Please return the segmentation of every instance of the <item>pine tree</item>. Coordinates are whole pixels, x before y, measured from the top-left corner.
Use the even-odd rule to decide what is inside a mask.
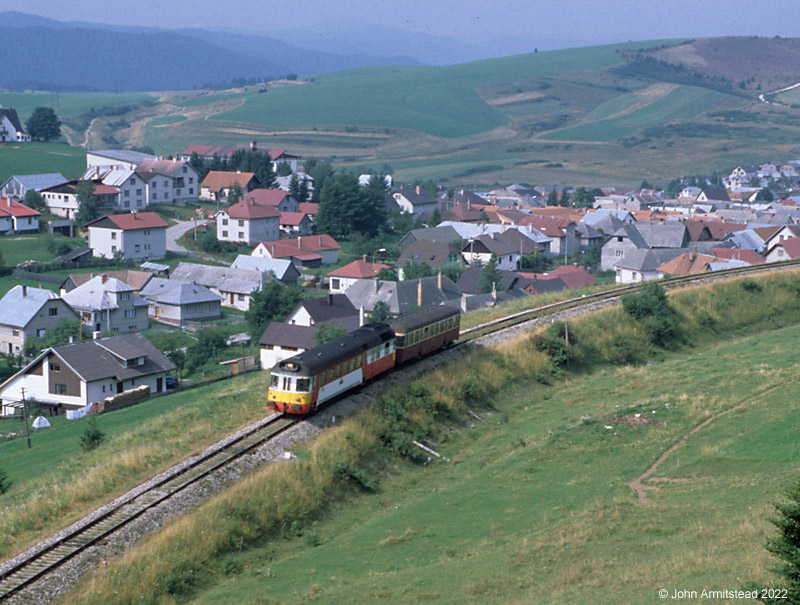
[[[483,269],[481,273],[479,284],[479,293],[488,293],[497,287],[502,276],[500,272],[497,268],[497,263],[496,256],[493,252],[490,259]]]
[[[786,599],[760,599],[769,603],[800,603],[800,482],[787,492],[788,501],[774,505],[779,515],[771,521],[778,530],[778,535],[768,541],[766,549],[781,561],[774,570],[777,576],[783,580],[781,586],[770,586],[770,588],[785,588],[788,592]]]
[[[95,414],[91,416],[87,426],[80,438],[80,443],[82,448],[85,452],[89,452],[99,446],[105,439],[105,434],[98,428]]]
[[[9,480],[6,472],[2,469],[0,469],[0,494],[6,493],[11,488],[12,484]]]

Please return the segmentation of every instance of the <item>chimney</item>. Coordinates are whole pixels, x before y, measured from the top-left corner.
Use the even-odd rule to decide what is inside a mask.
[[[443,272],[440,271],[439,270],[437,282],[439,291],[440,290],[442,289],[442,273]]]
[[[364,308],[362,305],[359,309],[359,326],[364,326],[365,324],[365,315]]]
[[[367,261],[367,256],[365,253],[362,257],[362,261],[365,262]]]
[[[417,295],[417,306],[422,308],[423,293],[422,278],[420,278],[418,282]]]
[[[75,340],[74,335],[70,335],[69,338],[69,342],[70,344],[74,344]]]
[[[101,279],[102,283],[104,284],[106,283],[108,278],[107,274],[102,274]]]
[[[497,294],[496,285],[493,281],[492,287],[492,291],[491,292],[492,297],[496,302],[497,298]]]
[[[471,202],[468,198],[467,203],[467,210],[470,210],[471,208]]]
[[[468,297],[466,293],[462,293],[461,300],[461,308],[462,312],[466,312],[467,310],[467,305]]]
[[[418,184],[416,187],[416,194],[419,195],[420,195],[420,190],[421,188]]]
[[[256,151],[257,149],[257,140],[256,142],[255,140],[250,142],[250,147],[251,151]]]
[[[302,249],[302,236],[298,236],[297,240],[297,247],[300,249]]]
[[[26,297],[27,295],[27,286],[23,285],[22,288],[22,293],[23,297]]]

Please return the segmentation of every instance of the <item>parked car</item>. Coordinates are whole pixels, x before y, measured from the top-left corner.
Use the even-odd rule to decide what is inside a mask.
[[[174,389],[178,387],[179,386],[179,382],[177,378],[178,377],[171,376],[167,376],[165,382],[167,390],[168,389]]]

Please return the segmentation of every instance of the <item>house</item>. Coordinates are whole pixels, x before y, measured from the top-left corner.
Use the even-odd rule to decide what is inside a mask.
[[[40,213],[26,206],[20,202],[7,199],[0,198],[0,232],[9,233],[9,232],[20,233],[38,233],[40,227],[39,222]]]
[[[466,222],[476,223],[487,220],[484,211],[484,206],[478,206],[468,199],[466,202],[457,202],[447,208],[442,214],[442,220]],[[470,195],[477,197],[474,193]]]
[[[188,161],[195,154],[199,157],[205,160],[210,161],[216,158],[224,162],[229,161],[235,153],[243,151],[259,151],[257,145],[257,141],[251,141],[249,148],[230,146],[218,146],[193,144],[186,147],[178,153],[180,159]],[[262,153],[268,153],[272,162],[272,166],[273,170],[277,170],[277,165],[284,162],[289,165],[293,172],[297,172],[299,159],[302,159],[301,156],[290,154],[282,149],[271,149]]]
[[[528,285],[532,278],[526,275],[534,276],[536,274],[524,274],[513,271],[502,270],[498,272],[499,274],[499,280],[493,284],[494,291],[498,292],[519,289],[523,289]],[[481,293],[481,285],[483,270],[481,267],[471,267],[462,273],[456,285],[461,292],[467,294],[476,294]]]
[[[99,167],[129,170],[136,170],[141,162],[145,160],[154,160],[157,158],[153,155],[129,150],[92,150],[87,152],[86,160],[88,169]]]
[[[251,271],[259,271],[265,275],[264,281],[277,280],[287,285],[296,285],[300,274],[296,267],[290,260],[282,259],[274,259],[258,257],[239,254],[230,267],[234,269],[241,269]]]
[[[419,240],[413,242],[403,250],[395,265],[399,270],[401,279],[403,279],[403,268],[412,263],[425,263],[435,270],[441,270],[447,263],[458,263],[461,259],[461,257],[459,249],[444,241],[436,242],[424,240]]]
[[[776,232],[765,240],[764,244],[768,251],[774,244],[774,243],[800,237],[800,224],[787,224],[781,226]]]
[[[147,271],[129,270],[120,270],[102,271],[102,274],[110,278],[116,278],[132,288],[134,293],[138,294],[153,276],[153,273]],[[62,296],[67,292],[71,291],[80,286],[97,277],[98,273],[91,272],[89,273],[77,273],[69,275],[60,285],[60,292]]]
[[[764,258],[757,251],[750,249],[729,248],[717,247],[713,247],[711,250],[713,255],[718,258],[729,260],[738,260],[743,261],[751,265],[758,265],[764,263]]]
[[[138,165],[136,172],[147,185],[147,194],[148,204],[163,204],[185,206],[187,202],[198,199],[200,192],[200,185],[199,174],[189,162],[180,160],[150,159],[144,159]]]
[[[262,272],[255,270],[248,270],[181,262],[175,267],[170,275],[169,279],[201,284],[222,297],[222,305],[232,307],[244,311],[249,310],[252,292],[262,289],[264,283],[268,280]]]
[[[313,222],[309,214],[298,212],[281,212],[279,220],[281,233],[288,237],[295,237],[313,234]]]
[[[290,313],[283,323],[292,325],[315,326],[325,323],[332,323],[336,325],[342,325],[349,331],[359,326],[359,310],[351,302],[345,294],[329,294],[323,298],[308,299],[301,301]]]
[[[664,273],[658,269],[665,263],[684,253],[685,250],[671,248],[659,249],[650,249],[644,248],[629,251],[615,264],[616,278],[616,283],[621,284],[635,283],[664,277]]]
[[[526,216],[517,223],[522,226],[529,226],[534,228],[541,233],[550,238],[551,242],[549,249],[550,254],[558,256],[570,255],[579,252],[580,248],[580,240],[576,235],[576,223],[573,219],[565,218],[538,216]]]
[[[134,211],[129,214],[106,215],[84,225],[88,230],[88,243],[95,256],[113,259],[119,256],[127,260],[159,259],[166,257],[166,234],[167,224],[155,212],[138,212]]]
[[[10,177],[0,185],[0,196],[16,200],[23,200],[29,190],[40,192],[45,189],[69,182],[61,173],[47,173],[45,174],[15,175]]]
[[[338,260],[338,253],[340,246],[336,240],[327,234],[321,234],[280,240],[264,241],[258,244],[251,253],[252,256],[268,258],[283,258],[288,259],[300,266],[309,267],[317,267],[322,265],[335,264]]]
[[[49,290],[16,285],[0,299],[0,355],[21,354],[25,347],[25,343],[31,338],[43,338],[47,332],[65,321],[77,321],[79,318],[76,312],[57,294]]]
[[[77,195],[77,186],[80,181],[72,181],[42,190],[41,194],[50,213],[69,219],[74,219],[80,207]],[[99,182],[94,184],[93,194],[97,200],[99,210],[101,214],[112,213],[120,207],[120,189]]]
[[[274,321],[269,324],[259,340],[261,369],[269,370],[282,360],[300,353],[314,346],[317,327],[294,324],[288,324]]]
[[[142,290],[140,295],[149,303],[148,314],[150,318],[166,323],[182,326],[185,322],[218,319],[222,317],[221,303],[222,297],[212,292],[203,285],[171,279],[152,278]]]
[[[451,225],[441,226],[416,229],[409,231],[398,243],[398,247],[402,250],[414,242],[421,241],[455,243],[459,243],[463,239],[461,233]],[[464,225],[468,223],[458,223]]]
[[[461,298],[461,292],[451,280],[440,273],[436,276],[403,281],[365,280],[357,282],[350,287],[345,294],[357,309],[362,309],[366,312],[372,311],[378,302],[385,302],[389,307],[390,313],[395,316],[409,312],[415,309],[433,305],[448,304],[459,307]]]
[[[702,254],[693,251],[681,254],[660,266],[658,270],[666,276],[680,276],[717,270],[721,268],[733,268],[739,266],[747,266],[750,264],[743,261],[719,258],[712,255]]]
[[[562,265],[542,275],[542,277],[548,278],[549,277],[561,279],[570,290],[597,285],[599,284],[598,280],[587,271],[584,267],[576,265]],[[522,275],[526,274],[518,272]]]
[[[277,240],[279,236],[280,214],[275,208],[265,205],[257,204],[251,199],[244,199],[216,213],[217,240],[227,242],[233,242],[250,245],[255,245],[262,241]]]
[[[50,414],[58,414],[66,410],[73,410],[101,401],[107,397],[146,385],[152,393],[166,392],[166,375],[175,369],[174,365],[140,333],[127,334],[79,342],[48,348],[17,373],[0,385],[0,404],[3,416],[22,413],[22,398],[33,399],[41,406],[50,408]]]
[[[418,216],[434,212],[438,207],[438,199],[419,186],[417,186],[413,189],[407,189],[403,188],[391,190],[390,195],[403,212],[412,214]]]
[[[25,132],[21,123],[16,110],[12,108],[4,108],[0,104],[0,143],[13,142],[31,142],[31,136]]]
[[[459,239],[463,242],[481,235],[492,234],[501,234],[513,231],[505,225],[497,224],[476,224],[461,222],[442,221],[437,229],[447,228],[451,228],[455,230]],[[514,229],[527,238],[533,241],[537,245],[537,251],[548,252],[552,242],[549,238],[530,225],[518,225]],[[401,244],[405,239],[404,237]]]
[[[625,225],[612,234],[602,247],[600,269],[603,271],[614,270],[620,261],[630,253],[637,251],[653,249],[674,249],[679,250],[678,254],[685,252],[690,240],[687,228],[683,222],[675,221],[663,222],[641,222]],[[638,263],[644,256],[640,255],[636,257]],[[659,265],[670,259],[665,258]],[[647,271],[651,270],[649,264]],[[653,271],[657,268],[652,266]]]
[[[209,171],[200,186],[200,198],[204,200],[216,201],[225,203],[232,188],[237,185],[240,189],[242,194],[247,193],[257,188],[259,184],[257,179],[254,173],[238,171],[234,172],[214,171]]]
[[[243,195],[243,200],[252,200],[255,204],[273,207],[280,212],[300,212],[300,205],[297,199],[289,192],[276,189],[255,189]]]
[[[774,242],[767,250],[765,257],[765,262],[770,263],[797,259],[800,258],[800,238],[796,237],[792,237],[784,240]]]
[[[297,179],[298,186],[304,182],[305,184],[305,189],[309,198],[313,195],[314,189],[314,178],[303,172],[298,171],[288,176],[277,176],[275,179],[275,189],[290,192],[292,189],[292,179]]]
[[[370,280],[376,277],[381,270],[389,267],[385,264],[368,262],[365,255],[365,257],[334,270],[328,273],[330,293],[343,293],[352,285],[360,280]]]
[[[122,211],[137,210],[143,210],[148,204],[148,192],[147,181],[137,174],[136,170],[124,168],[94,168],[87,171],[84,175],[84,180],[98,180],[103,184],[118,190],[119,194],[116,207]]]
[[[462,257],[467,264],[471,266],[487,264],[493,255],[495,257],[497,269],[502,270],[513,270],[517,268],[521,256],[518,248],[511,242],[506,240],[501,234],[492,233],[468,240],[463,246],[461,250]]]
[[[147,312],[148,303],[134,292],[134,288],[115,278],[110,278],[104,274],[95,277],[63,295],[65,302],[80,315],[82,323],[92,332],[124,333],[144,330],[149,327]]]

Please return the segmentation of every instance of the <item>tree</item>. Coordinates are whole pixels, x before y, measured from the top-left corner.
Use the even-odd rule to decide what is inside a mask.
[[[535,253],[523,255],[520,260],[520,269],[531,269],[534,271],[541,270],[547,267],[549,260],[546,254],[539,252],[535,252]]]
[[[228,203],[231,205],[238,203],[243,197],[243,191],[241,186],[238,182],[234,182],[228,190],[226,198]]]
[[[386,321],[391,315],[391,308],[385,301],[378,301],[374,306],[371,312],[368,313],[368,321],[374,324]]]
[[[771,190],[767,187],[761,188],[756,197],[756,201],[763,201],[770,202],[774,200],[774,196]]]
[[[26,192],[23,203],[30,208],[39,211],[43,211],[46,205],[45,201],[42,195],[37,191],[33,189],[30,189]]]
[[[389,267],[383,267],[378,273],[376,277],[380,280],[387,281],[397,281],[398,277],[397,272],[393,268]]]
[[[88,425],[80,437],[80,445],[85,452],[88,452],[98,447],[105,439],[105,434],[101,431],[97,425],[96,417],[93,413],[90,417]]]
[[[0,494],[6,493],[11,488],[12,484],[8,478],[6,472],[2,469],[0,469]]]
[[[434,227],[438,225],[438,224],[442,222],[442,216],[438,206],[431,214],[429,221],[430,226]]]
[[[492,252],[490,259],[484,267],[481,273],[479,284],[479,293],[488,293],[493,291],[501,279],[502,275],[497,268],[497,262],[496,255]]]
[[[309,197],[309,192],[308,179],[304,176],[299,185],[298,190],[296,197],[298,201],[302,203],[308,201]]]
[[[347,332],[344,326],[340,324],[335,324],[332,322],[325,322],[317,325],[314,335],[314,345],[317,346],[346,334]]]
[[[403,267],[403,276],[404,280],[421,279],[419,278],[430,277],[436,275],[436,271],[427,263],[423,261],[419,262],[414,261]]]
[[[180,385],[182,377],[182,373],[184,366],[186,362],[186,354],[181,348],[175,349],[169,352],[167,356],[173,364],[177,367],[178,371],[178,380]]]
[[[329,162],[319,160],[315,158],[309,158],[304,165],[304,171],[313,179],[314,185],[314,191],[312,195],[312,201],[319,202],[322,190],[328,178],[331,178],[334,174],[332,166]]]
[[[783,600],[760,599],[765,602],[776,603],[800,603],[800,483],[798,483],[787,492],[788,501],[774,505],[779,515],[770,521],[778,530],[778,535],[768,540],[766,548],[773,555],[781,561],[773,571],[783,581],[781,586],[770,586],[770,588],[782,588],[787,590],[787,598]]]
[[[578,187],[573,194],[572,201],[575,206],[583,208],[592,208],[596,197],[587,189],[583,187]]]
[[[31,116],[26,123],[26,128],[28,133],[34,140],[49,141],[54,139],[58,139],[61,135],[60,127],[61,123],[57,116],[52,108],[42,107],[36,107]]]
[[[245,315],[251,337],[255,342],[259,339],[268,325],[272,321],[283,321],[300,301],[302,297],[302,289],[297,286],[286,286],[276,281],[272,281],[264,286],[261,290],[254,291],[251,295],[250,306]]]
[[[335,238],[347,237],[357,232],[369,237],[376,235],[385,223],[386,215],[383,209],[383,190],[370,186],[361,188],[354,173],[346,171],[326,179],[320,197],[319,212],[314,223],[320,231],[328,234]]]
[[[76,196],[79,207],[75,217],[77,222],[82,225],[92,221],[100,215],[99,199],[94,195],[95,185],[92,181],[85,181],[81,180],[75,185]]]
[[[557,191],[553,188],[548,194],[546,202],[547,206],[558,206],[558,195]]]
[[[277,175],[283,177],[288,176],[292,174],[292,170],[290,165],[287,162],[283,161],[277,164]]]
[[[205,364],[212,356],[226,347],[226,339],[218,330],[212,329],[206,329],[198,332],[197,341],[188,347],[186,355],[186,360],[185,365],[190,373],[194,371]]]

